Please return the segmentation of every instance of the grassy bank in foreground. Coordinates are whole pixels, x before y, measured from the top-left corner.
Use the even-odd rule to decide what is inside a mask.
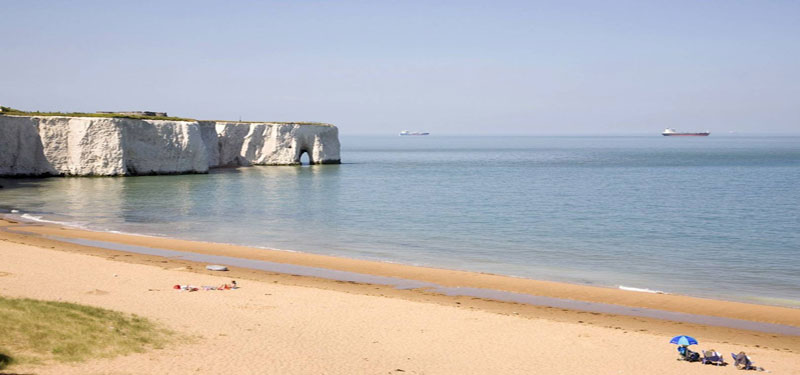
[[[115,311],[71,303],[0,297],[0,369],[17,364],[43,364],[54,361],[61,362],[77,362],[92,358],[104,358],[160,348],[169,341],[173,333],[144,318]]]

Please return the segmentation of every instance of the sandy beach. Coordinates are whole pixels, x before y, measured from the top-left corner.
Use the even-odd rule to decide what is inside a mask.
[[[177,259],[135,254],[56,241],[42,236],[82,238],[135,245],[247,258],[432,282],[442,285],[486,288],[583,301],[608,303],[795,326],[800,326],[800,310],[672,295],[652,294],[473,273],[171,239],[86,231],[47,225],[29,225],[6,220],[0,221],[0,295],[75,302],[143,315],[185,336],[161,350],[84,363],[10,368],[19,373],[56,374],[238,373],[243,374],[445,374],[544,373],[567,374],[705,374],[737,372],[733,366],[717,367],[678,361],[674,345],[667,344],[670,337],[681,334],[694,335],[701,343],[696,349],[717,349],[730,363],[730,352],[746,351],[756,364],[774,373],[800,374],[800,337],[627,316],[576,311],[465,297],[450,297],[423,290],[400,290],[387,286],[352,283],[237,268],[223,274],[206,271],[203,264]],[[174,284],[216,285],[236,279],[242,287],[236,290],[187,292],[171,289]]]
[[[48,1],[0,2],[0,176],[0,375],[194,375],[203,374],[372,375],[587,375],[800,374],[800,112],[796,103],[800,88],[800,1],[156,1]]]

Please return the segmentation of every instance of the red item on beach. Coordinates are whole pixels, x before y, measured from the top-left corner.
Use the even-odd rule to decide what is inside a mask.
[[[181,289],[181,286],[177,284],[173,286],[173,289]]]

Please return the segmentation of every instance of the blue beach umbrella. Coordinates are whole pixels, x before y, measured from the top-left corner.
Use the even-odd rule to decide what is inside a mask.
[[[682,336],[677,336],[672,338],[670,341],[671,344],[684,345],[694,345],[698,344],[697,340],[694,338],[689,336],[681,335]]]

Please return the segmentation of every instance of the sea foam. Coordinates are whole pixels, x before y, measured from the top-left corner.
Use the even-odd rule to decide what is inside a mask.
[[[655,290],[644,288],[627,287],[627,286],[620,285],[618,288],[622,290],[638,292],[650,293],[657,294],[670,294],[663,291]]]

